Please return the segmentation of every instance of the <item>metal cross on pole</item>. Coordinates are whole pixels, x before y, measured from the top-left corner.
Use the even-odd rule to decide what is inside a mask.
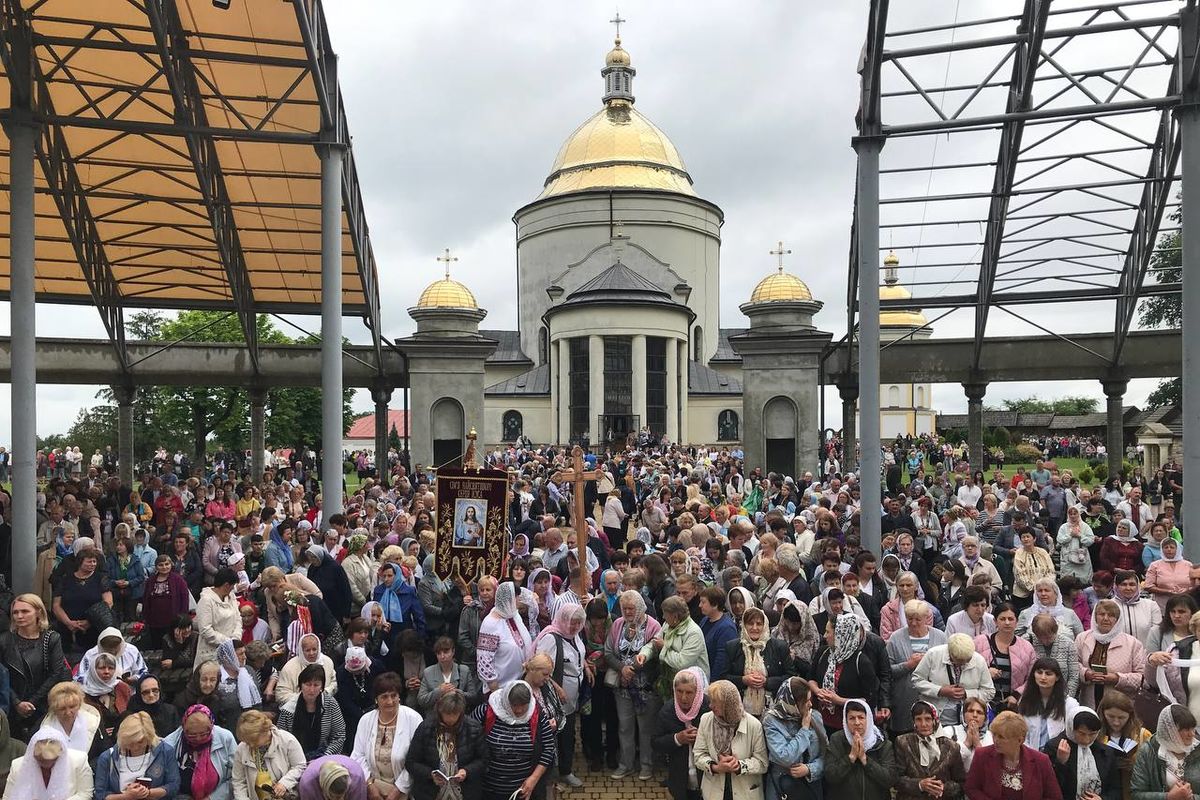
[[[620,17],[618,9],[614,18],[608,21],[616,26],[616,38],[619,42],[620,36],[620,25],[628,20]]]
[[[581,600],[590,592],[590,573],[587,567],[586,553],[588,537],[584,496],[586,481],[598,481],[604,473],[599,470],[584,470],[583,449],[576,444],[571,451],[571,467],[554,473],[551,479],[557,482],[568,482],[572,484],[573,504],[572,524],[576,533],[580,576],[580,581],[577,593]]]
[[[445,276],[448,280],[450,273],[450,264],[459,260],[457,257],[453,257],[449,248],[445,248],[442,256],[437,257],[437,260],[444,263],[445,267]]]
[[[784,264],[784,256],[793,252],[789,249],[785,249],[782,241],[779,241],[775,250],[769,251],[769,254],[777,256],[778,260],[778,268],[782,271]]]

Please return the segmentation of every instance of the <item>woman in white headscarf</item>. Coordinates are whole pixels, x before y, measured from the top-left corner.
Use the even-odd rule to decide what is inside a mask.
[[[337,690],[336,671],[332,659],[322,652],[320,639],[316,634],[308,633],[300,637],[298,651],[280,670],[275,693],[277,702],[282,705],[299,693],[298,678],[303,669],[310,665],[319,664],[324,668],[326,675],[326,691],[335,694]]]
[[[521,676],[524,662],[533,655],[533,643],[529,632],[518,611],[515,584],[506,582],[499,585],[492,610],[481,622],[477,647],[477,670],[481,682],[489,692]]]
[[[1053,577],[1043,577],[1035,582],[1033,594],[1033,604],[1022,611],[1018,618],[1017,633],[1028,631],[1034,618],[1040,614],[1048,614],[1057,620],[1061,629],[1069,626],[1071,638],[1077,638],[1083,631],[1083,626],[1076,612],[1063,604],[1060,591]]]
[[[540,798],[539,785],[556,758],[555,736],[549,722],[549,715],[540,709],[534,697],[534,691],[526,681],[517,680],[508,683],[491,693],[486,701],[471,712],[472,718],[482,723],[488,746],[488,771],[483,783],[483,800],[507,800],[514,795],[523,798]]]
[[[1094,609],[1091,627],[1077,638],[1076,645],[1080,666],[1081,684],[1079,699],[1082,704],[1095,708],[1107,691],[1123,691],[1132,695],[1142,683],[1147,656],[1142,642],[1125,632],[1120,622],[1123,611],[1121,604],[1109,599],[1098,601]]]
[[[1131,794],[1141,800],[1187,800],[1200,793],[1200,753],[1197,749],[1196,730],[1197,720],[1185,706],[1173,704],[1163,709],[1159,716],[1155,735],[1139,748],[1131,782]]]
[[[825,759],[825,785],[840,787],[839,796],[859,798],[863,800],[890,800],[892,788],[896,781],[893,746],[879,730],[874,721],[874,713],[868,703],[858,699],[849,699],[842,710],[842,728],[831,736]]]
[[[1079,707],[1068,716],[1064,732],[1048,743],[1042,751],[1049,757],[1065,800],[1120,800],[1122,793],[1117,767],[1117,751],[1101,744],[1099,740],[1104,726],[1098,714],[1090,708]]]
[[[14,760],[2,800],[93,800],[93,773],[86,754],[69,748],[65,736],[58,730],[43,728],[32,734],[26,754]]]
[[[939,736],[938,712],[934,705],[924,700],[919,700],[910,707],[914,730],[898,737],[894,745],[897,773],[896,800],[918,800],[926,797],[960,797],[966,778],[966,772],[958,745],[949,739]]]

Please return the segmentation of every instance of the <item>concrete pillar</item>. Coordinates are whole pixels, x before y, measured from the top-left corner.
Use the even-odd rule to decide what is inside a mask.
[[[549,341],[547,353],[551,399],[549,429],[547,436],[549,443],[556,444],[561,441],[559,433],[560,419],[560,403],[564,400],[560,390],[558,369],[559,359],[559,347],[557,342]]]
[[[10,286],[9,303],[11,326],[12,522],[11,556],[12,560],[12,588],[16,594],[35,591],[36,542],[36,369],[34,156],[34,148],[38,129],[27,110],[14,108],[5,126],[10,142]]]
[[[678,443],[679,417],[679,407],[678,348],[673,340],[668,339],[665,350],[666,366],[666,434],[669,439]]]
[[[131,385],[112,385],[112,390],[118,406],[118,476],[122,486],[132,488],[134,477],[134,461],[133,406],[136,396],[136,388]]]
[[[1106,398],[1106,446],[1108,453],[1107,460],[1109,478],[1119,475],[1123,464],[1124,446],[1123,399],[1128,383],[1128,378],[1109,378],[1101,381]]]
[[[372,398],[375,405],[374,418],[374,432],[375,461],[378,480],[385,486],[389,486],[390,476],[390,466],[388,462],[388,442],[390,434],[389,419],[389,405],[394,389],[390,385],[377,384],[371,388]]]
[[[862,454],[860,472],[861,496],[861,543],[864,550],[879,552],[881,539],[882,501],[881,477],[882,469],[879,384],[880,359],[879,248],[879,156],[885,140],[879,136],[861,136],[854,139],[853,145],[857,155],[857,232],[859,312],[858,349],[859,362],[858,379],[860,390]]]
[[[559,405],[557,409],[558,433],[554,440],[554,444],[562,444],[572,440],[580,432],[571,430],[570,401],[570,339],[562,338],[556,344],[553,351],[557,353],[557,372],[552,376],[552,380],[556,380],[559,388]]]
[[[647,340],[645,335],[639,334],[632,336],[631,373],[632,412],[637,418],[637,424],[639,428],[647,424]]]
[[[342,296],[342,175],[345,147],[340,144],[326,144],[318,148],[321,164],[321,266],[322,312],[321,316],[322,412],[322,442],[323,454],[321,476],[323,502],[320,529],[327,530],[329,517],[343,512],[343,471],[342,448],[343,433]]]
[[[606,433],[600,423],[600,417],[604,412],[604,344],[603,337],[598,335],[592,335],[588,337],[589,343],[589,420],[590,440],[593,447],[599,449],[602,443],[606,443],[603,438]]]
[[[678,344],[678,358],[679,380],[678,396],[679,412],[679,435],[677,441],[682,444],[688,444],[690,437],[688,425],[688,398],[689,348],[687,340],[680,340]]]
[[[256,485],[261,481],[266,466],[265,461],[265,405],[267,397],[267,391],[265,387],[256,387],[248,389],[250,409],[250,438],[251,460],[251,476]]]
[[[964,390],[968,399],[968,441],[970,465],[972,472],[983,469],[983,432],[982,411],[983,399],[986,393],[987,383],[963,383]]]
[[[857,466],[857,437],[856,428],[857,406],[859,394],[857,383],[845,381],[837,384],[842,404],[842,443],[843,449],[842,468],[843,472],[853,472]]]
[[[1200,476],[1200,391],[1196,387],[1200,386],[1200,203],[1193,201],[1183,203],[1181,210],[1182,266],[1182,329],[1183,441],[1182,466],[1184,475]],[[1200,89],[1189,80],[1185,82],[1182,102],[1175,112],[1180,126],[1181,154],[1181,186],[1200,187]],[[1200,56],[1195,49],[1197,30],[1200,25],[1200,9],[1189,3],[1180,7],[1180,75],[1196,75],[1196,61]],[[1182,513],[1184,530],[1200,531],[1200,503],[1194,498],[1185,504]]]

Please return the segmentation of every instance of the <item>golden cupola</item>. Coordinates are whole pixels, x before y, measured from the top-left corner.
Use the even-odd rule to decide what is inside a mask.
[[[898,270],[900,260],[894,251],[890,251],[883,261],[885,269],[884,285],[880,287],[880,300],[907,300],[912,299],[911,291],[899,284]],[[880,315],[880,328],[921,328],[928,324],[927,319],[920,309],[882,309]]]
[[[451,278],[449,272],[449,264],[459,259],[450,255],[450,250],[446,249],[443,255],[437,258],[445,264],[444,277],[428,285],[420,296],[415,307],[419,309],[451,308],[460,309],[478,309],[478,305],[474,296],[467,286]]]
[[[784,271],[783,256],[791,253],[791,250],[785,250],[782,241],[769,253],[778,257],[777,271],[764,278],[756,285],[751,294],[749,303],[811,301],[813,297],[809,288],[805,282],[793,274]]]
[[[681,157],[667,135],[633,107],[632,79],[637,74],[618,34],[601,70],[605,83],[603,107],[574,131],[562,145],[538,199],[594,189],[649,189],[696,196],[691,178]]]

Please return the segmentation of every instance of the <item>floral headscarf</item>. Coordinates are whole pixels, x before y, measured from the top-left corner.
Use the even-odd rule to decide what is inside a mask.
[[[829,656],[828,664],[822,679],[822,688],[829,691],[836,690],[836,668],[856,655],[860,651],[865,640],[865,630],[859,618],[853,614],[843,614],[837,618],[834,632],[835,640]]]

